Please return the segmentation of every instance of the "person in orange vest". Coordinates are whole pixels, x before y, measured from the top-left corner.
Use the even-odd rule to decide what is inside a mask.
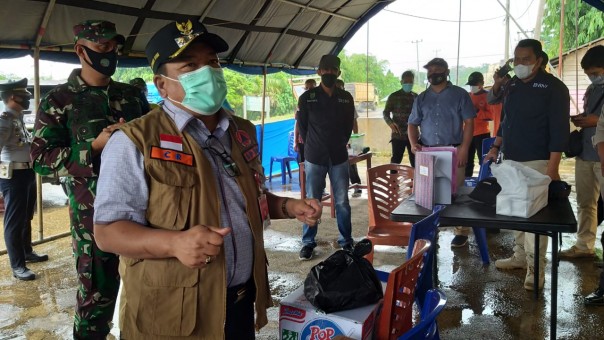
[[[468,156],[468,161],[466,164],[465,173],[465,177],[472,177],[474,168],[475,153],[480,161],[483,155],[482,144],[483,139],[490,138],[490,132],[488,122],[493,120],[493,115],[490,106],[487,102],[487,91],[484,90],[484,77],[482,73],[478,72],[474,72],[469,75],[467,85],[471,86],[470,96],[474,107],[476,111],[476,116],[474,119],[474,129],[472,142],[469,147]]]

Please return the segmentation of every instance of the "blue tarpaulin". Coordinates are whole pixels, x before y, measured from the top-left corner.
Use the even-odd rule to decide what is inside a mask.
[[[288,154],[288,142],[289,132],[293,131],[295,119],[289,119],[281,121],[269,123],[265,123],[264,128],[264,140],[262,162],[266,176],[269,176],[270,162],[271,157],[276,156],[284,156]],[[273,171],[272,175],[279,175],[281,172],[281,168],[279,163],[275,163],[273,166]],[[260,125],[256,125],[256,132],[259,143],[260,141]],[[291,167],[292,171],[298,168],[297,162],[292,162]]]

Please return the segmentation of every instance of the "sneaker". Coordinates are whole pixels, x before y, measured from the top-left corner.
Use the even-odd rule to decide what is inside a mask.
[[[559,252],[558,256],[562,259],[586,258],[591,258],[595,257],[595,252],[586,250],[588,251],[581,250],[575,246],[573,244],[573,246],[566,250],[562,251]]]
[[[452,239],[451,243],[451,247],[454,248],[456,248],[465,246],[468,242],[468,236],[461,235],[457,235]]]
[[[534,289],[534,268],[532,267],[528,267],[528,268],[524,283],[524,288],[529,291],[533,291]],[[543,270],[545,266],[540,266],[539,278],[538,287],[539,291],[543,288],[544,284],[544,270]]]
[[[352,195],[353,198],[357,198],[361,196],[362,192],[362,190],[360,189],[356,189]]]
[[[604,289],[599,287],[593,292],[585,297],[584,298],[584,304],[587,305],[600,306],[604,306]]]
[[[303,261],[309,260],[312,259],[314,250],[314,248],[306,245],[302,247],[299,253],[299,259]]]
[[[526,259],[519,259],[514,255],[510,257],[510,258],[497,260],[495,263],[496,268],[501,269],[523,269],[527,268]]]

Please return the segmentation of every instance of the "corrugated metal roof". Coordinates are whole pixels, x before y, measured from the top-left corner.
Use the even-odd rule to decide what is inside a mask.
[[[246,68],[267,65],[272,68],[298,73],[293,69],[308,70],[317,66],[321,56],[330,53],[337,54],[360,27],[370,18],[393,1],[347,0],[263,0],[259,1],[237,0],[88,0],[13,0],[2,2],[0,9],[0,57],[9,58],[32,54],[35,47],[40,46],[40,59],[79,63],[73,51],[73,25],[86,19],[101,19],[115,22],[118,32],[127,37],[120,66],[147,66],[144,50],[148,40],[156,31],[171,21],[195,20],[200,21],[212,32],[218,34],[228,42],[230,49],[220,55],[224,63],[233,68],[253,73],[259,71]]]

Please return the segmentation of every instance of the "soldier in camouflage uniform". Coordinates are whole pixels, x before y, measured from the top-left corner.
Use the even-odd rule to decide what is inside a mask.
[[[391,163],[400,164],[404,155],[405,148],[407,148],[411,166],[415,167],[415,155],[411,151],[411,147],[408,138],[407,129],[408,125],[407,122],[412,110],[414,100],[418,95],[411,91],[414,83],[414,74],[410,71],[406,71],[402,74],[401,81],[402,89],[391,94],[388,98],[383,114],[384,120],[392,130],[391,138],[392,148],[392,152]]]
[[[93,230],[93,209],[102,150],[114,130],[125,122],[141,116],[149,110],[147,101],[138,89],[128,84],[114,82],[111,78],[116,69],[118,45],[123,44],[124,37],[116,33],[114,24],[106,21],[86,21],[74,26],[75,44],[74,50],[80,59],[82,69],[74,69],[66,83],[58,86],[47,94],[40,104],[34,128],[34,138],[31,150],[34,170],[41,175],[67,176],[66,184],[68,193],[73,246],[79,282],[74,328],[74,339],[104,339],[109,332],[119,286],[118,259],[116,255],[99,250],[94,239]]]

